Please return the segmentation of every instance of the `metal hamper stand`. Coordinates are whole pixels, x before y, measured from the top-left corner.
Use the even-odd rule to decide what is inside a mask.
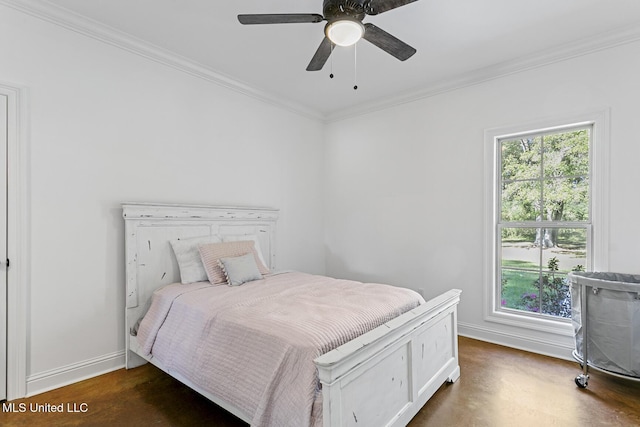
[[[638,287],[640,284],[640,276],[615,273],[581,273],[573,272],[568,275],[571,283],[576,283],[580,285],[580,313],[582,337],[582,359],[579,355],[577,345],[573,352],[573,356],[581,365],[583,372],[575,378],[576,385],[580,388],[587,388],[589,377],[588,371],[590,367],[604,373],[622,378],[636,381],[640,381],[640,377],[636,377],[622,374],[597,366],[593,364],[589,365],[588,352],[588,295],[587,288],[592,288],[593,295],[597,295],[601,289],[605,289],[624,292],[637,293],[636,299],[640,301],[640,291]]]

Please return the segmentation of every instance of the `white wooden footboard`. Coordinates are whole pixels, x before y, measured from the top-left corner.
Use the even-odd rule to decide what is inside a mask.
[[[443,294],[373,330],[320,357],[315,360],[323,390],[323,423],[325,427],[360,426],[374,427],[383,426],[405,426],[445,381],[453,382],[458,379],[460,372],[458,361],[457,328],[457,306],[462,291],[454,289]]]

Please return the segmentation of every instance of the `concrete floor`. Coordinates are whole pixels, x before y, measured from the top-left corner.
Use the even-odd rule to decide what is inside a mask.
[[[593,371],[588,388],[579,390],[573,379],[582,371],[577,363],[529,353],[463,337],[459,338],[461,377],[456,383],[443,385],[410,423],[409,427],[426,427],[475,426],[479,427],[616,426],[625,427],[640,426],[640,382],[620,379]],[[26,399],[14,401],[13,405],[65,405],[64,413],[1,412],[0,426],[56,426],[121,426],[126,427],[163,426],[190,426],[240,427],[246,424],[151,365],[147,365],[129,371],[120,370]],[[77,408],[78,412],[67,411],[68,407]]]

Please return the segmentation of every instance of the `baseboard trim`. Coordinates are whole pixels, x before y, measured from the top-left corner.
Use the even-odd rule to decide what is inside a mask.
[[[71,384],[119,369],[124,368],[125,362],[125,356],[124,351],[116,352],[62,367],[27,376],[27,392],[26,396],[28,397]]]
[[[35,395],[100,375],[125,367],[125,355],[124,350],[54,369],[27,376],[27,397]],[[459,335],[513,348],[567,360],[574,360],[571,354],[574,348],[572,343],[554,341],[506,332],[462,322],[458,322],[458,329]]]
[[[462,322],[458,322],[458,329],[459,335],[521,350],[535,353],[566,360],[574,360],[571,354],[574,348],[573,339],[569,337],[562,337],[560,341],[545,339],[507,332],[479,326]]]

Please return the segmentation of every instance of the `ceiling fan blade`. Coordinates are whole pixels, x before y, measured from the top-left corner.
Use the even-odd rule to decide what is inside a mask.
[[[249,25],[254,24],[272,24],[295,23],[315,23],[323,21],[324,17],[318,14],[244,14],[238,15],[238,19],[241,24]]]
[[[326,62],[330,56],[332,52],[333,44],[326,36],[321,43],[306,69],[308,71],[317,71],[321,70]]]
[[[371,15],[375,15],[409,4],[418,0],[372,0],[365,7],[366,14]]]
[[[388,53],[400,60],[405,61],[416,53],[416,49],[412,47],[388,33],[376,26],[368,22],[365,26],[365,32],[363,38]]]

